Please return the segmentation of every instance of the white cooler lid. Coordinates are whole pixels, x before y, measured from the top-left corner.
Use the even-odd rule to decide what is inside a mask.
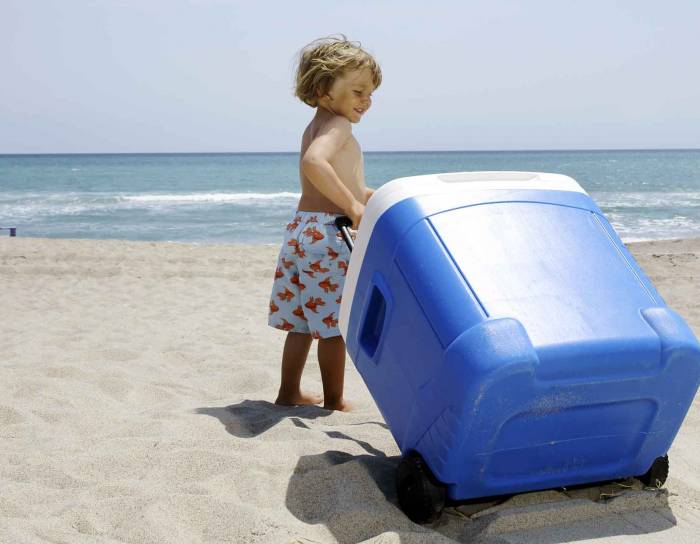
[[[549,190],[577,192],[587,194],[585,190],[572,178],[561,174],[530,172],[502,171],[483,171],[433,174],[400,178],[390,181],[378,189],[369,201],[359,229],[346,277],[339,315],[339,326],[342,336],[346,338],[349,318],[358,278],[370,236],[379,217],[387,210],[396,204],[408,198],[413,198],[435,194],[459,193],[483,190]]]

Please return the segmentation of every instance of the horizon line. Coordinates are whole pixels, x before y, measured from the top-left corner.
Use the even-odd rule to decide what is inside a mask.
[[[507,153],[530,152],[536,153],[577,152],[639,152],[643,151],[650,152],[677,151],[700,151],[700,147],[696,148],[587,148],[527,149],[453,149],[431,150],[363,150],[363,154],[418,154],[441,153]],[[113,156],[128,155],[146,155],[150,156],[165,155],[276,155],[284,154],[289,155],[299,154],[299,151],[161,151],[153,152],[145,151],[143,152],[46,152],[0,153],[0,157],[45,156],[86,156],[109,155]]]

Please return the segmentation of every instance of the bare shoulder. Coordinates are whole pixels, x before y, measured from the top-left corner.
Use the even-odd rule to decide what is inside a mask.
[[[336,132],[346,137],[350,136],[352,133],[352,124],[347,118],[338,115],[334,115],[323,122],[318,133],[328,133],[332,131]]]
[[[334,160],[346,153],[349,147],[354,147],[353,143],[354,139],[352,135],[351,124],[349,120],[341,116],[334,115],[322,119],[316,118],[309,127],[305,133],[302,144],[303,160],[312,160],[322,158],[329,161]]]
[[[314,153],[322,151],[327,155],[332,155],[344,148],[352,139],[351,123],[346,118],[339,116],[333,116],[326,119],[320,120],[310,132],[308,136],[308,145],[310,150]]]

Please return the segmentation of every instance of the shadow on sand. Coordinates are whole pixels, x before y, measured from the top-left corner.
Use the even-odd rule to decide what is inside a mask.
[[[297,427],[321,432],[339,441],[338,449],[300,457],[289,481],[285,502],[289,511],[304,523],[325,525],[338,543],[345,544],[359,542],[387,532],[398,534],[400,542],[410,543],[452,540],[477,544],[502,544],[510,541],[508,534],[517,535],[517,541],[547,544],[559,544],[620,535],[637,535],[670,529],[677,523],[668,503],[668,494],[665,490],[619,489],[611,493],[611,484],[580,486],[574,490],[554,490],[503,497],[496,500],[448,505],[439,521],[429,526],[418,526],[409,521],[398,508],[395,487],[395,473],[400,457],[388,456],[368,443],[345,432],[314,429],[306,423],[333,413],[317,406],[282,407],[266,401],[246,400],[241,403],[224,407],[198,408],[195,413],[216,417],[231,435],[241,438],[253,438],[265,432],[284,419],[288,419]],[[356,455],[343,451],[342,442],[351,442],[363,449],[366,454]],[[360,425],[375,425],[387,428],[383,422],[365,422]]]
[[[488,499],[449,504],[438,521],[429,526],[418,526],[409,521],[398,508],[395,487],[395,473],[400,457],[353,455],[339,451],[329,451],[322,454],[300,458],[288,485],[286,503],[288,510],[303,522],[313,524],[324,523],[338,543],[345,544],[359,542],[387,532],[397,533],[401,543],[453,541],[475,544],[502,544],[515,541],[536,544],[561,544],[592,539],[625,535],[638,535],[668,530],[677,524],[670,507],[667,490],[643,490],[638,482],[634,489],[615,488],[614,484],[581,486],[574,490],[549,490]]]
[[[297,426],[299,426],[295,420],[305,419],[310,420],[329,416],[332,412],[315,405],[307,406],[280,406],[267,401],[257,400],[245,400],[240,403],[223,407],[205,407],[196,409],[195,413],[216,417],[224,426],[229,433],[239,438],[253,438],[265,432],[284,419],[292,419]]]
[[[303,406],[281,406],[267,401],[257,400],[245,400],[239,403],[223,407],[204,407],[196,409],[195,413],[214,417],[218,419],[229,433],[239,438],[253,438],[265,432],[283,420],[288,419],[299,428],[311,429],[304,421],[331,416],[333,412],[315,405]],[[354,440],[353,438],[336,431],[321,431],[332,438]],[[384,455],[366,442],[355,441],[370,453],[374,455]],[[354,425],[375,425],[388,430],[386,423],[369,421]]]

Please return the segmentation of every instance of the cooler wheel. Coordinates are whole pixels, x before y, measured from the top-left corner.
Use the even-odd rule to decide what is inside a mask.
[[[416,452],[411,452],[401,460],[397,472],[397,491],[399,506],[409,519],[416,523],[429,523],[438,519],[444,507],[446,496],[445,486],[438,481],[434,476],[420,454]]]
[[[643,475],[637,477],[646,487],[661,487],[665,482],[668,476],[669,470],[669,462],[668,455],[656,458],[650,469]]]

